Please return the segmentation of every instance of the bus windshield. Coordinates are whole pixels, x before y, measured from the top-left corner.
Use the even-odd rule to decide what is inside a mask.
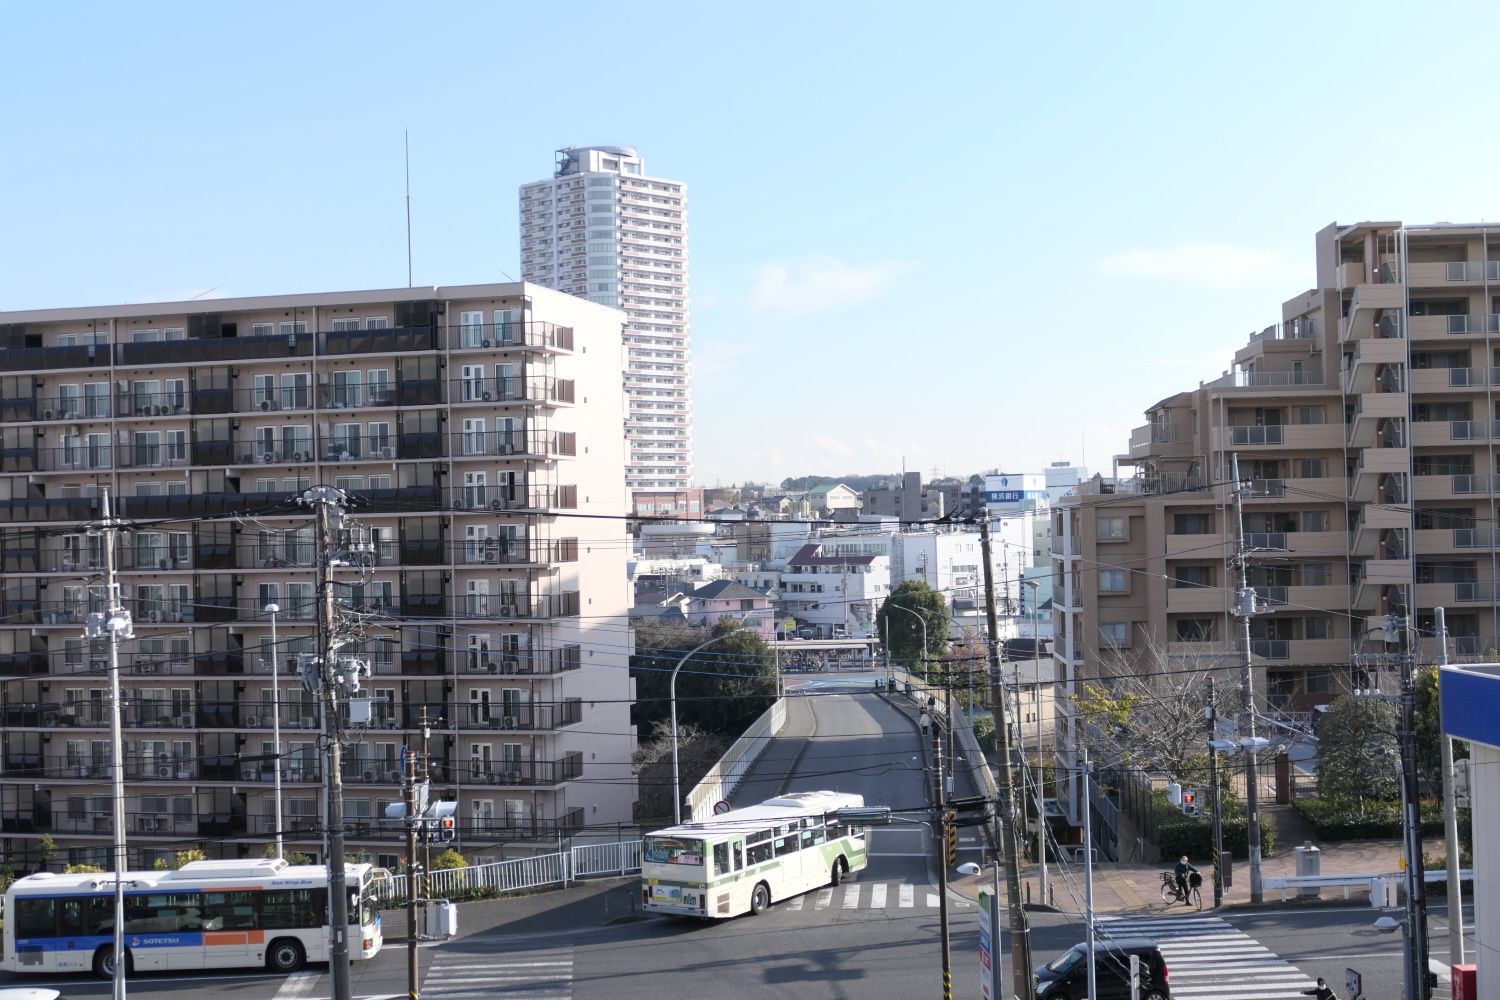
[[[702,867],[704,863],[704,842],[700,840],[671,837],[646,837],[642,856],[647,863]]]

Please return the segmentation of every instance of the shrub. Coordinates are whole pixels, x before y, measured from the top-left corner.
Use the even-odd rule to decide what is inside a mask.
[[[1403,836],[1400,802],[1367,800],[1358,804],[1351,801],[1309,798],[1296,800],[1293,807],[1314,828],[1319,840],[1338,841],[1369,839],[1393,839]],[[1441,835],[1443,831],[1442,805],[1435,800],[1423,800],[1419,806],[1420,823],[1423,836]]]
[[[1212,824],[1210,819],[1179,816],[1173,822],[1157,825],[1154,841],[1163,857],[1173,859],[1186,854],[1191,859],[1211,859],[1213,855]],[[1223,848],[1237,859],[1248,859],[1248,839],[1244,812],[1235,817],[1226,816],[1222,825]],[[1260,823],[1262,858],[1275,856],[1276,841],[1274,830],[1263,816]]]
[[[102,873],[106,870],[100,866],[88,864],[70,864],[65,867],[64,874],[77,874]]]
[[[977,715],[971,719],[973,730],[980,749],[986,753],[992,753],[996,750],[995,727],[993,715]]]

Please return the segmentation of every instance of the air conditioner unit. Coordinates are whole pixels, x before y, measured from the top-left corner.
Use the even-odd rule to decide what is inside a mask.
[[[488,402],[492,401],[492,393],[487,391],[482,393],[482,401]]]
[[[245,717],[245,725],[250,728],[259,728],[261,724],[260,718],[254,715]]]
[[[137,832],[154,832],[156,828],[156,821],[155,817],[141,815],[137,815]]]
[[[520,669],[520,661],[514,658],[510,658],[503,661],[504,672],[512,674],[519,673]]]
[[[505,504],[503,500],[497,499],[491,502],[490,506],[493,511],[503,511],[505,508]]]
[[[158,764],[156,768],[156,777],[164,779],[172,777],[172,768],[170,764]]]
[[[386,775],[386,780],[391,783],[400,783],[402,780],[402,772],[398,769],[388,769]]]
[[[502,455],[512,455],[516,453],[516,446],[511,440],[504,440],[499,443],[497,451]]]
[[[484,552],[484,562],[492,564],[499,562],[499,557],[500,553],[497,549],[487,548]]]
[[[246,781],[254,781],[258,780],[258,775],[256,769],[252,768],[242,768],[242,779]]]
[[[519,718],[512,716],[505,716],[502,720],[502,728],[509,729],[514,729],[518,728],[519,722]]]
[[[376,781],[378,776],[378,771],[374,768],[364,768],[361,773],[362,780],[368,783],[372,783]]]
[[[142,674],[156,674],[159,666],[155,661],[147,660],[140,662],[137,666],[138,672]]]
[[[461,510],[465,509],[465,504],[463,500],[454,500],[452,506],[453,510]]]
[[[51,409],[47,409],[43,411],[43,419],[49,421],[55,419],[55,411]]]
[[[160,559],[158,568],[161,570],[165,570],[168,569],[168,559]]]
[[[485,663],[485,667],[486,671],[492,674],[498,673],[499,665],[497,661],[493,660],[487,660]]]
[[[260,457],[261,464],[271,464],[274,460],[274,454],[270,452],[265,452]]]
[[[492,343],[489,339],[482,340],[482,348],[488,349],[492,347]]]
[[[108,667],[108,661],[103,659],[92,659],[90,662],[90,672],[94,674],[103,675],[107,673]]]
[[[316,723],[314,718],[310,717],[301,717],[300,724],[302,729],[310,730],[314,728]]]
[[[262,399],[259,404],[259,409],[262,411],[270,411],[272,408],[272,402],[268,399]]]
[[[294,462],[300,463],[306,460],[310,456],[305,456],[303,452],[297,451],[293,453],[292,458]]]
[[[506,772],[506,783],[514,785],[520,783],[521,779],[521,772],[517,770],[511,770]]]
[[[158,610],[152,610],[147,615],[147,621],[153,623],[161,623],[163,619],[162,611]]]
[[[500,606],[499,613],[500,617],[519,617],[517,605],[512,604],[504,604]]]
[[[391,446],[386,446],[381,449],[381,457],[385,459],[395,459],[395,448]]]
[[[159,405],[156,409],[157,415],[169,415],[172,409],[166,405]]]

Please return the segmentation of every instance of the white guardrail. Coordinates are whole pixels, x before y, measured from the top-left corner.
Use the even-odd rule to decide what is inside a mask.
[[[430,898],[461,898],[466,892],[485,891],[501,894],[552,886],[565,886],[574,881],[592,878],[628,875],[640,871],[641,840],[611,843],[579,845],[563,851],[523,858],[431,872],[423,879],[422,890]],[[373,886],[378,899],[387,904],[406,900],[406,876],[385,872],[376,874]]]
[[[709,770],[704,777],[688,794],[689,822],[698,822],[712,817],[715,803],[728,799],[750,768],[784,726],[786,714],[786,701],[779,699],[765,711]]]
[[[1373,882],[1377,880],[1392,882],[1399,886],[1405,885],[1405,872],[1387,873],[1355,873],[1306,876],[1266,876],[1263,881],[1264,889],[1279,890],[1283,901],[1291,891],[1305,889],[1341,888],[1345,899],[1349,898],[1351,889],[1360,888],[1370,890]],[[1429,870],[1424,873],[1424,882],[1445,882],[1447,875],[1446,870]],[[1462,881],[1473,881],[1473,872],[1469,869],[1460,869],[1459,876]]]

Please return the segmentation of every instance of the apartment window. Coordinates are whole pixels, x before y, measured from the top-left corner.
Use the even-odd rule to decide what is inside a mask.
[[[1293,408],[1295,422],[1299,424],[1322,424],[1326,422],[1326,409],[1323,405],[1316,406],[1298,406]]]
[[[1097,522],[1097,539],[1101,541],[1122,541],[1126,539],[1126,518],[1120,517],[1100,517]]]
[[[1303,511],[1301,530],[1309,532],[1323,532],[1328,530],[1328,513],[1324,511]]]
[[[1326,563],[1311,563],[1301,566],[1301,585],[1308,586],[1321,586],[1328,585],[1331,579],[1330,566]]]
[[[382,330],[390,328],[390,318],[386,316],[373,316],[365,318],[365,325],[367,330]]]
[[[1327,694],[1331,692],[1331,676],[1329,671],[1324,670],[1308,671],[1305,676],[1306,688],[1306,693],[1310,695]]]
[[[1176,620],[1174,633],[1176,642],[1211,642],[1217,640],[1217,619],[1205,617],[1181,618]]]
[[[1184,565],[1173,568],[1173,588],[1208,588],[1214,586],[1213,573],[1213,567],[1205,565]]]
[[[1183,535],[1208,534],[1213,533],[1213,524],[1212,515],[1207,513],[1175,513],[1173,521],[1173,534]]]
[[[1306,639],[1328,639],[1330,635],[1330,619],[1322,616],[1305,618],[1304,632]]]
[[[1100,569],[1098,573],[1098,589],[1100,593],[1128,593],[1129,585],[1127,571],[1123,569]]]
[[[1302,458],[1293,460],[1292,465],[1296,478],[1324,478],[1327,474],[1327,464],[1325,459],[1319,458]]]
[[[1099,632],[1101,644],[1115,646],[1129,646],[1131,636],[1131,625],[1127,622],[1119,622],[1115,623],[1102,623],[1099,627]]]

